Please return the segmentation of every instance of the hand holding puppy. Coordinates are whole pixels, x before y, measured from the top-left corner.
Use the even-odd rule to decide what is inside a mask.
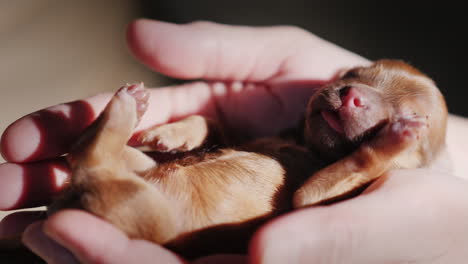
[[[150,103],[153,122],[163,123],[170,119],[189,114],[216,115],[216,109],[221,110],[232,127],[251,131],[252,136],[267,135],[293,125],[292,121],[298,118],[312,91],[307,88],[331,79],[336,71],[342,68],[368,63],[362,59],[298,29],[284,28],[267,28],[263,29],[228,27],[204,23],[180,26],[140,20],[130,27],[129,36],[130,45],[137,56],[151,67],[173,77],[192,79],[205,79],[209,82],[191,84],[175,89],[154,90],[152,96],[157,101]],[[454,177],[437,177],[437,170],[419,170],[393,173],[373,185],[367,195],[326,208],[309,209],[280,218],[267,225],[257,234],[252,243],[252,260],[268,263],[284,263],[281,257],[307,262],[326,262],[327,258],[336,258],[337,263],[372,263],[421,259],[421,263],[426,263],[437,257],[427,253],[444,251],[448,246],[429,222],[425,225],[419,224],[426,219],[423,208],[451,210],[428,217],[462,239],[468,237],[459,232],[468,216],[461,209],[467,206],[466,183]],[[61,212],[44,223],[30,227],[26,240],[37,253],[53,263],[62,252],[71,258],[75,256],[83,262],[128,263],[128,258],[149,256],[152,262],[158,254],[173,258],[176,264],[177,258],[158,246],[141,241],[132,241],[107,224],[82,212]],[[0,169],[3,185],[15,186],[33,181],[28,175],[50,187],[22,193],[0,191],[0,204],[3,209],[46,203],[49,194],[59,190],[61,186],[52,184],[66,169],[57,157],[66,151],[69,143],[63,134],[51,137],[55,131],[40,131],[36,129],[45,123],[38,122],[37,115],[23,118],[4,133],[1,150],[9,161],[32,162],[21,165],[3,164]],[[95,97],[82,102],[89,107],[71,112],[87,119],[84,123],[90,123],[107,101],[105,97]],[[468,242],[460,240],[460,248],[452,247],[448,254],[438,253],[440,263],[461,263],[463,247]],[[79,134],[85,125],[72,123],[65,118],[56,120],[55,128],[62,122],[71,126],[70,130]],[[49,241],[52,248],[62,246],[70,251],[44,249],[45,243],[33,245],[34,238]],[[87,237],[82,231],[93,226],[101,233]],[[422,245],[411,239],[419,234],[427,236]],[[352,234],[362,240],[351,243],[349,237],[338,237],[345,234]],[[285,47],[294,51],[290,54],[280,54],[274,51]],[[244,90],[233,84],[229,80],[244,80]],[[408,195],[419,197],[419,203],[408,203]],[[141,128],[155,125],[143,117]],[[402,223],[418,225],[419,229],[401,227]],[[222,51],[213,56],[213,47],[223,47]],[[44,116],[51,113],[50,109],[38,113]],[[176,43],[180,45],[177,50],[169,52]],[[10,218],[26,218],[24,213]],[[233,52],[239,52],[244,55],[232,57]],[[62,107],[73,107],[80,104],[74,103]],[[228,80],[225,82],[211,82],[211,80]],[[445,219],[448,214],[454,214],[453,218]],[[422,208],[420,214],[414,214],[418,208]],[[382,245],[371,242],[383,240]],[[47,159],[39,164],[33,161]],[[160,43],[151,47],[147,43]],[[148,256],[138,252],[151,252]],[[397,177],[404,173],[413,175]],[[290,232],[301,234],[293,237]],[[368,251],[377,252],[374,257]],[[388,204],[392,206],[378,210]],[[411,244],[401,243],[404,239]],[[446,243],[454,236],[448,236]],[[218,96],[221,92],[228,96]],[[353,256],[347,255],[352,250]]]

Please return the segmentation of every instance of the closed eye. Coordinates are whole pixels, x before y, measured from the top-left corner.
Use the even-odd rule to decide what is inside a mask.
[[[359,76],[356,70],[351,70],[347,72],[345,72],[347,73],[343,75],[342,79],[345,79],[358,78]]]

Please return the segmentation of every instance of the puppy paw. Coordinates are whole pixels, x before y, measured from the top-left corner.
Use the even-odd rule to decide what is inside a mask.
[[[178,122],[162,125],[143,132],[140,137],[139,140],[142,144],[148,147],[152,150],[163,152],[183,152],[192,150],[198,147],[202,146],[208,134],[208,128],[203,118],[199,116],[191,116]]]
[[[377,136],[376,145],[386,147],[388,150],[393,149],[397,149],[406,148],[416,144],[426,132],[428,127],[427,118],[416,115],[409,116],[403,116],[398,118],[390,123],[385,127],[382,130]]]
[[[137,117],[138,123],[141,119],[141,118],[146,111],[148,106],[149,92],[146,88],[145,90],[143,83],[138,83],[140,84],[128,84],[122,87],[117,91],[116,95],[122,99],[128,101],[132,97],[135,102],[135,106]]]
[[[409,143],[414,142],[419,140],[428,127],[427,119],[416,115],[401,117],[394,122],[390,124],[388,135],[389,139],[396,143]]]
[[[181,134],[181,129],[175,124],[168,124],[156,128],[148,133],[144,133],[141,138],[141,142],[149,147],[154,150],[163,152],[172,151],[186,151],[190,149],[190,147],[184,135]],[[188,131],[184,132],[188,134]]]
[[[138,84],[126,85],[122,87],[116,92],[100,115],[91,126],[89,126],[80,138],[76,142],[68,156],[68,162],[72,167],[77,166],[79,161],[85,162],[90,161],[97,163],[107,159],[112,159],[114,155],[120,155],[125,149],[129,140],[146,109],[148,104],[149,93],[144,87],[142,83]],[[110,153],[110,155],[102,155],[102,153]]]

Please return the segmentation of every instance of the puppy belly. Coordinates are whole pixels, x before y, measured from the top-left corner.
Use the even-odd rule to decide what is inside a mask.
[[[173,250],[187,257],[216,253],[232,253],[245,251],[248,240],[252,234],[260,224],[278,214],[291,208],[290,195],[284,195],[283,203],[278,202],[278,198],[284,191],[285,171],[279,162],[267,156],[255,153],[227,149],[214,153],[206,154],[201,162],[199,157],[191,157],[159,166],[146,180],[153,183],[155,187],[163,193],[174,212],[177,227],[176,236],[164,244]],[[286,200],[288,206],[283,205]]]
[[[167,196],[169,201],[174,204],[181,223],[180,232],[182,233],[222,224],[235,224],[270,215],[275,210],[274,197],[284,184],[285,171],[279,162],[269,157],[255,153],[226,149],[214,154],[207,154],[203,161],[190,164],[194,158],[190,157],[180,161],[168,164],[164,164],[159,167],[148,181],[154,181],[158,188]]]

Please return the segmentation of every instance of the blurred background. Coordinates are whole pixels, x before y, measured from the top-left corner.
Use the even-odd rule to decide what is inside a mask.
[[[188,1],[178,0],[82,0],[78,1],[48,0],[0,0],[0,131],[4,130],[8,124],[26,114],[44,107],[92,95],[104,91],[113,91],[126,82],[139,81],[154,87],[168,84],[173,81],[150,71],[133,59],[126,49],[124,34],[126,24],[138,17],[145,17],[180,23],[190,22],[194,20],[210,20],[221,23],[245,25],[295,25],[306,29],[325,39],[370,59],[389,58],[399,58],[411,63],[433,78],[445,95],[451,112],[460,115],[468,116],[467,91],[464,82],[467,60],[464,37],[467,32],[465,24],[462,3],[455,4],[448,1],[377,1],[373,0],[353,1],[319,0],[241,0],[231,1],[209,0]]]

